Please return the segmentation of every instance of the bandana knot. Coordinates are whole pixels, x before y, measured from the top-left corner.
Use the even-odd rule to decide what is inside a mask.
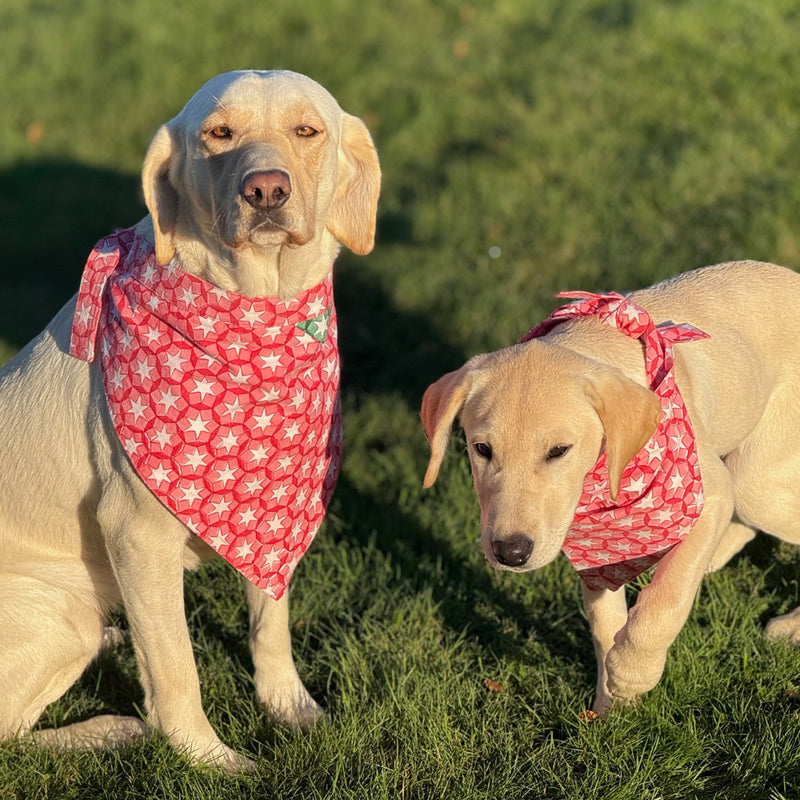
[[[70,354],[91,363],[99,350],[106,401],[117,435],[137,473],[159,500],[178,518],[250,580],[276,599],[282,595],[296,566],[316,533],[334,488],[341,460],[342,432],[336,321],[331,276],[289,302],[247,297],[218,288],[171,265],[158,266],[151,244],[128,228],[99,241],[88,258],[80,286],[72,330]]]
[[[659,398],[662,411],[657,429],[646,445],[624,469],[616,502],[610,498],[606,453],[602,454],[586,478],[575,516],[562,549],[590,589],[617,589],[651,567],[689,532],[702,511],[704,499],[694,434],[686,407],[673,375],[674,359],[673,344],[706,338],[707,334],[692,325],[665,323],[657,326],[646,311],[618,293],[599,294],[576,292],[557,295],[576,300],[559,308],[519,340],[525,342],[542,336],[568,320],[593,316],[643,344],[646,376],[649,387]]]

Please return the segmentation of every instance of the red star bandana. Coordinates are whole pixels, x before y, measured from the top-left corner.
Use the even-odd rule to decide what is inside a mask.
[[[704,501],[695,438],[684,402],[673,377],[673,344],[706,338],[707,334],[688,324],[664,324],[657,327],[647,312],[617,293],[601,294],[581,293],[560,293],[559,296],[577,300],[560,308],[529,332],[521,341],[540,337],[567,320],[585,316],[594,316],[643,344],[648,385],[661,401],[662,413],[657,429],[649,441],[624,470],[616,502],[610,499],[606,454],[602,454],[593,469],[587,474],[575,517],[562,549],[589,589],[617,589],[651,567],[689,532],[701,513]]]
[[[93,362],[97,341],[108,408],[121,443],[141,479],[169,510],[252,582],[276,600],[284,593],[293,571],[315,535],[333,491],[341,460],[342,431],[336,322],[331,277],[288,302],[246,297],[222,290],[173,266],[158,267],[151,244],[128,228],[99,241],[90,255],[83,274],[73,323],[70,354]]]

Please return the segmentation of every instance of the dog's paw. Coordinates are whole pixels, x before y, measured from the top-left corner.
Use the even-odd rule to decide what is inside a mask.
[[[641,696],[655,687],[663,674],[666,658],[666,652],[661,650],[646,650],[634,646],[628,641],[622,641],[612,647],[606,658],[607,680],[608,689],[613,701],[613,708],[632,706],[636,704]]]
[[[800,615],[796,609],[788,614],[776,617],[767,623],[765,630],[766,637],[771,640],[785,640],[794,645],[800,645]]]
[[[193,742],[172,742],[177,750],[187,757],[194,766],[205,767],[231,774],[238,774],[255,771],[256,766],[255,762],[249,758],[240,754],[217,739],[205,743]]]
[[[209,757],[202,759],[202,764],[222,771],[229,774],[241,774],[255,771],[256,765],[252,759],[242,755],[225,745],[222,744],[212,752]]]
[[[287,687],[271,687],[269,691],[258,691],[259,700],[267,712],[277,721],[301,732],[307,732],[315,725],[326,720],[326,713],[311,696],[302,684],[293,684]]]

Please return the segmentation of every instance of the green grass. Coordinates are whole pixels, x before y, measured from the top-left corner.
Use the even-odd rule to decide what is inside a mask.
[[[226,742],[257,759],[256,775],[233,779],[191,768],[161,740],[119,753],[55,755],[16,743],[0,746],[0,798],[535,798],[787,800],[800,794],[800,651],[763,640],[763,623],[800,602],[797,553],[767,541],[755,542],[725,571],[706,580],[688,624],[671,650],[664,679],[638,708],[591,725],[577,717],[591,702],[595,666],[574,572],[562,560],[527,577],[493,574],[479,552],[477,507],[458,435],[435,489],[421,492],[428,449],[416,414],[426,385],[476,352],[508,345],[546,314],[561,288],[628,290],[705,263],[749,256],[800,267],[800,14],[790,0],[523,0],[369,3],[341,0],[254,4],[236,0],[110,3],[93,0],[5,0],[0,7],[0,252],[0,362],[37,332],[76,288],[86,254],[98,237],[143,215],[137,175],[150,136],[213,73],[240,67],[285,67],[310,74],[371,126],[385,170],[377,248],[366,259],[344,254],[336,267],[346,414],[346,458],[330,515],[292,584],[292,630],[300,674],[329,712],[329,724],[301,737],[272,724],[253,702],[242,587],[226,566],[217,564],[187,578],[187,607],[208,716]],[[143,702],[131,648],[103,655],[74,688],[45,713],[45,724],[71,722],[96,713],[136,713]],[[485,678],[499,682],[501,692],[487,692]]]

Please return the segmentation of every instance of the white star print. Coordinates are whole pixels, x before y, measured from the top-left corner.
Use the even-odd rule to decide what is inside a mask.
[[[194,483],[189,486],[183,488],[183,498],[185,502],[194,503],[202,494],[202,490],[195,485]]]
[[[245,482],[245,487],[247,491],[253,494],[257,494],[262,490],[263,486],[263,481],[257,477],[253,475],[249,480]]]
[[[182,295],[182,299],[185,304],[189,306],[194,305],[197,299],[197,295],[193,291],[191,288],[188,287],[183,290]]]
[[[217,469],[218,476],[220,481],[224,483],[228,483],[235,477],[236,473],[236,469],[230,466],[226,466]]]
[[[228,500],[223,498],[212,501],[211,505],[214,512],[220,516],[225,515],[229,510],[232,503]]]
[[[281,560],[280,552],[278,548],[274,547],[264,554],[264,562],[265,566],[269,569],[273,568],[275,564],[279,563]]]
[[[163,361],[171,372],[182,371],[184,368],[186,361],[178,352],[170,352]]]
[[[151,373],[151,367],[143,360],[139,362],[139,363],[135,371],[139,375],[142,380],[148,379]]]
[[[253,416],[254,427],[263,430],[268,429],[275,414],[269,413],[262,409],[258,414]]]
[[[316,317],[320,315],[325,308],[326,302],[323,298],[317,297],[308,304],[309,309],[309,313],[311,317]]]
[[[162,449],[166,447],[170,442],[172,438],[171,434],[163,428],[158,430],[155,434],[154,438]]]
[[[171,392],[171,390],[167,389],[162,393],[160,398],[158,402],[164,405],[166,410],[173,408],[177,402],[179,398]]]
[[[201,395],[201,399],[205,399],[206,396],[215,394],[215,386],[213,382],[205,378],[195,378],[195,391]]]
[[[249,525],[257,519],[257,515],[252,508],[248,508],[245,510],[240,512],[240,518],[241,524],[245,525]]]
[[[238,438],[231,429],[229,430],[225,436],[220,440],[220,447],[225,448],[226,452],[230,453],[231,450],[238,445]]]
[[[145,411],[148,407],[147,404],[137,397],[136,399],[132,400],[130,404],[130,413],[133,414],[135,420],[137,420],[143,416]]]
[[[221,531],[217,531],[214,537],[209,542],[214,549],[219,551],[227,547],[228,544],[227,539],[227,534],[225,534]]]
[[[277,354],[272,354],[268,355],[262,356],[261,355],[260,360],[264,366],[265,369],[271,370],[275,370],[280,366],[281,356]]]
[[[256,448],[251,448],[250,453],[253,458],[256,462],[259,462],[267,459],[268,453],[267,449],[265,448],[263,444],[259,444]]]
[[[305,402],[305,398],[302,389],[298,389],[290,403],[296,410],[303,406]]]
[[[242,559],[250,557],[252,554],[252,547],[250,542],[246,541],[237,548],[237,556]]]
[[[212,319],[204,317],[200,317],[197,321],[199,326],[202,328],[204,335],[208,336],[209,335],[214,332],[216,322]]]
[[[168,481],[171,473],[169,469],[164,468],[163,466],[159,466],[151,471],[150,480],[154,481],[157,484]]]
[[[188,428],[197,436],[198,436],[202,433],[206,432],[208,423],[202,419],[200,415],[198,415],[191,419],[188,424]]]
[[[285,429],[285,434],[289,441],[294,441],[300,431],[300,426],[298,422],[294,421],[292,425]]]
[[[262,321],[261,314],[260,312],[253,308],[249,308],[242,311],[242,315],[245,320],[251,325],[258,323]]]
[[[193,470],[197,470],[206,463],[206,458],[200,450],[196,450],[189,452],[188,450],[184,455],[187,464],[191,466]]]

